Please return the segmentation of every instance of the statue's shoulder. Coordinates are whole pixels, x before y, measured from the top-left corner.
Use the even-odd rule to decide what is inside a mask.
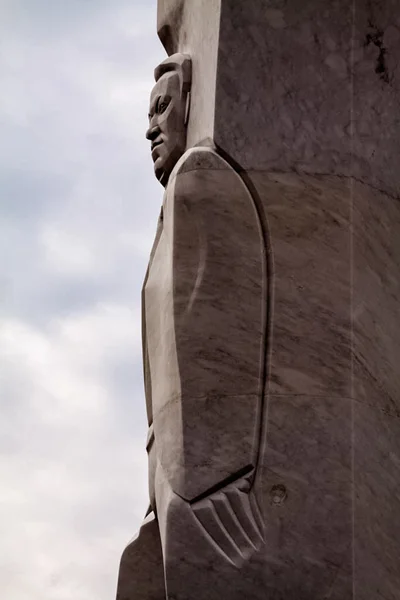
[[[169,180],[166,192],[164,207],[175,205],[178,199],[178,206],[182,204],[184,198],[187,206],[210,199],[214,208],[221,204],[226,208],[226,199],[235,196],[240,203],[247,202],[249,198],[249,193],[239,173],[213,148],[205,146],[196,146],[186,151],[175,166]]]
[[[171,180],[178,176],[186,173],[204,171],[226,171],[235,172],[231,166],[214,148],[207,146],[197,146],[187,150],[178,161],[171,175]]]

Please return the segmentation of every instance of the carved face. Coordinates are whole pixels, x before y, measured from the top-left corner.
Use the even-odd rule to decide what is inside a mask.
[[[149,119],[150,125],[145,137],[151,141],[151,152],[154,165],[155,175],[162,185],[166,186],[173,167],[185,151],[186,141],[185,113],[186,109],[186,98],[182,96],[180,89],[180,82],[178,74],[172,71],[164,74],[158,81],[151,92]]]

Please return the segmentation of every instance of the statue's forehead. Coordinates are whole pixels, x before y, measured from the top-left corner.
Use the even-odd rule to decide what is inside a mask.
[[[152,90],[150,99],[151,103],[160,95],[167,95],[174,96],[180,92],[179,77],[177,73],[173,71],[166,73],[157,81]]]

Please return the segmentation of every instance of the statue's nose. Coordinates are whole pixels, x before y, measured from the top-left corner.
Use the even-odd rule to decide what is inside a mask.
[[[149,127],[149,128],[146,133],[146,138],[151,141],[154,141],[157,137],[159,135],[160,131],[159,127],[156,124],[155,126]]]

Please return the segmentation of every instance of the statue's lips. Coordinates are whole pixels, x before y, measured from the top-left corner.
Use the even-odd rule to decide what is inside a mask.
[[[151,154],[153,161],[154,163],[158,157],[159,159],[159,154],[157,150],[157,147],[163,144],[163,140],[158,140],[160,141],[156,141],[151,144]]]

